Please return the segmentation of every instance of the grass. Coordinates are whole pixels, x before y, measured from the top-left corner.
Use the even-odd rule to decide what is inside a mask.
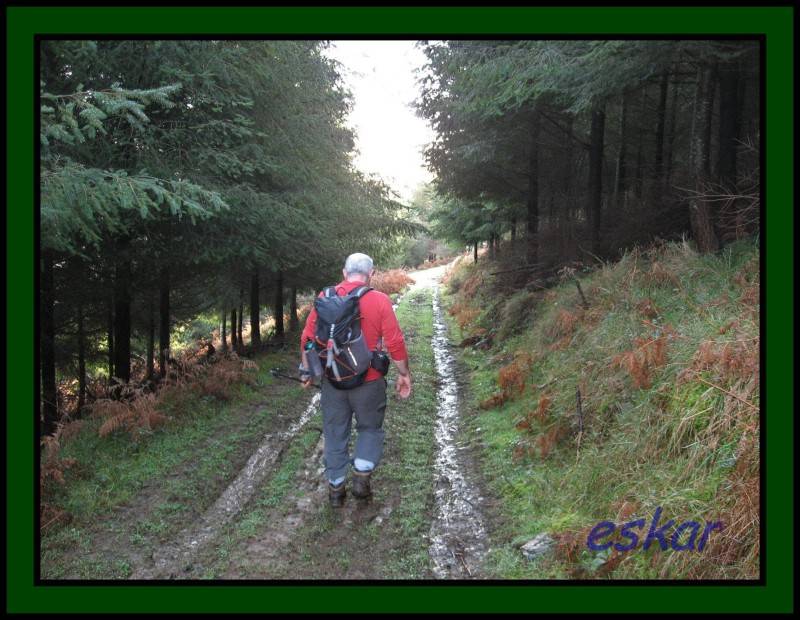
[[[259,366],[250,382],[231,387],[233,398],[227,401],[199,395],[196,391],[186,390],[173,400],[165,399],[163,412],[171,417],[167,424],[149,433],[133,438],[123,432],[101,437],[97,433],[101,420],[89,418],[76,435],[63,442],[60,457],[75,460],[75,464],[66,472],[64,485],[51,484],[47,501],[70,516],[68,525],[55,525],[43,533],[41,541],[43,578],[111,578],[128,576],[121,569],[126,563],[104,561],[101,557],[120,545],[146,550],[173,535],[192,517],[214,501],[224,483],[235,474],[240,460],[249,454],[247,447],[263,435],[263,428],[275,412],[291,406],[294,394],[287,389],[269,389],[269,399],[265,400],[264,390],[276,381],[268,372],[271,367],[289,363],[293,357],[290,352],[268,354],[256,360]],[[140,505],[142,494],[153,493],[154,500]],[[127,509],[133,512],[130,518],[120,517]]]
[[[432,469],[435,449],[434,426],[437,412],[436,375],[433,350],[431,344],[433,331],[432,294],[428,288],[407,294],[397,311],[399,321],[405,331],[413,382],[413,395],[408,401],[392,400],[387,417],[387,442],[394,443],[396,456],[383,466],[381,473],[383,484],[399,487],[400,500],[391,517],[392,536],[402,544],[391,550],[385,566],[385,577],[413,579],[427,577],[430,566],[427,541],[433,498],[433,482]]]
[[[590,308],[583,309],[573,281],[547,291],[515,293],[501,309],[479,294],[459,294],[477,282],[484,282],[477,290],[493,290],[486,266],[463,265],[451,281],[452,330],[460,339],[474,333],[495,333],[495,346],[486,352],[463,348],[460,360],[469,370],[477,413],[469,418],[470,433],[480,439],[485,477],[501,501],[503,513],[488,564],[490,575],[500,578],[750,578],[758,576],[757,451],[758,421],[758,248],[742,241],[713,256],[698,255],[687,244],[667,244],[648,252],[632,251],[619,262],[580,277]],[[731,527],[703,552],[640,551],[602,556],[586,549],[586,530],[603,519],[621,523],[641,517],[649,520],[658,505],[675,521],[720,519]],[[544,531],[559,542],[555,555],[534,564],[526,562],[515,546]],[[585,429],[579,440],[576,389],[581,392]],[[521,391],[509,377],[522,380]],[[551,404],[539,407],[543,398]]]
[[[234,527],[237,538],[254,536],[265,526],[271,511],[279,507],[291,488],[291,484],[298,470],[304,463],[309,450],[315,445],[319,438],[319,432],[313,429],[303,433],[297,437],[286,451],[277,470],[269,479],[239,520]],[[319,423],[319,414],[309,422],[312,426]]]

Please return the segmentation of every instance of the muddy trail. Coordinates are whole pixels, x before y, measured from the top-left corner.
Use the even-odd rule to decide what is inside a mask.
[[[237,452],[239,468],[219,476],[212,495],[173,523],[144,550],[128,543],[124,536],[96,537],[92,546],[104,546],[103,553],[124,557],[129,569],[120,577],[138,580],[207,579],[329,579],[480,579],[481,563],[488,549],[487,529],[474,461],[465,451],[460,422],[461,398],[439,293],[439,284],[444,266],[411,274],[417,282],[404,295],[396,309],[407,340],[414,382],[414,394],[405,402],[394,396],[393,371],[389,374],[389,400],[384,426],[386,433],[383,460],[373,476],[373,497],[360,501],[348,493],[344,508],[329,508],[324,470],[319,393],[284,384],[279,389],[290,392],[272,423]],[[143,512],[145,503],[134,500],[116,531],[133,528],[137,504]],[[269,407],[270,395],[265,387],[258,404]],[[102,550],[89,548],[87,553],[98,555]],[[216,449],[207,443],[197,449]]]
[[[196,551],[211,543],[219,532],[220,527],[226,524],[238,514],[251,498],[257,486],[281,457],[286,446],[308,422],[319,406],[320,394],[315,394],[300,418],[286,430],[268,433],[244,467],[213,504],[197,521],[181,532],[176,539],[158,549],[152,556],[153,565],[141,567],[133,573],[132,578],[136,579],[159,578],[174,578],[181,572],[186,572],[191,565]]]
[[[440,382],[438,394],[439,408],[436,425],[437,456],[435,465],[437,512],[432,524],[430,553],[436,578],[467,578],[480,573],[481,563],[487,552],[487,535],[480,507],[483,501],[465,458],[460,457],[458,444],[459,422],[459,392],[456,380],[456,363],[451,353],[437,286],[433,293],[433,313],[435,334],[433,344],[437,372]]]

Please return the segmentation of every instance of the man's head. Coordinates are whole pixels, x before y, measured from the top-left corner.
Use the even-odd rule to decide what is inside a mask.
[[[361,253],[354,253],[347,257],[343,271],[344,278],[348,281],[360,281],[365,283],[369,283],[369,281],[374,272],[373,261],[368,255]]]

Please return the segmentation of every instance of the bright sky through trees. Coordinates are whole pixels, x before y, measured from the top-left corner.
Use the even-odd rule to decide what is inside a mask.
[[[353,109],[349,116],[350,125],[356,130],[358,155],[355,159],[356,166],[365,173],[376,173],[406,201],[411,199],[414,190],[419,184],[431,180],[431,175],[425,167],[422,152],[424,145],[432,140],[434,135],[424,120],[417,117],[410,105],[417,95],[415,70],[426,61],[423,52],[415,46],[415,41],[341,41],[333,41],[327,53],[341,63],[344,82],[353,94]]]

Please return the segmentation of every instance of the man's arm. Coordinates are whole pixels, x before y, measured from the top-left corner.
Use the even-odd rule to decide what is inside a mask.
[[[396,381],[396,390],[399,397],[405,399],[410,396],[412,385],[407,351],[403,334],[390,301],[387,297],[383,306],[381,316],[381,334],[385,345],[398,370],[398,377]]]
[[[305,344],[309,341],[313,341],[316,327],[316,323],[317,315],[316,310],[313,306],[309,313],[303,330],[301,334],[300,343],[300,364],[305,369],[309,369],[310,367],[306,358]],[[310,374],[300,374],[303,381],[303,388],[311,387],[313,378]]]

